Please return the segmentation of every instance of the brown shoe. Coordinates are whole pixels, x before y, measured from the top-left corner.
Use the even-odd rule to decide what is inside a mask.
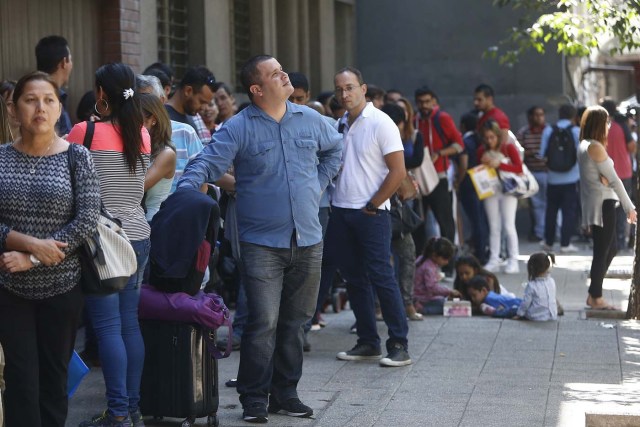
[[[413,304],[410,304],[406,305],[406,313],[409,320],[416,321],[420,321],[424,320],[423,315],[417,312]]]

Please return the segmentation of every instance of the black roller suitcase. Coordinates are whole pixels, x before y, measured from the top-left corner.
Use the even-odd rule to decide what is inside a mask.
[[[141,385],[141,398],[140,407],[143,414],[159,419],[166,417],[185,418],[180,427],[189,427],[193,425],[196,418],[207,417],[207,426],[218,426],[217,412],[219,404],[217,360],[210,355],[203,333],[210,333],[197,325],[176,322],[149,320],[141,320],[140,324],[145,346],[145,361]]]

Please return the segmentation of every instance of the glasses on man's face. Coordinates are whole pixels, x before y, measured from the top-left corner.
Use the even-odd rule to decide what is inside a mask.
[[[343,94],[344,93],[352,93],[355,89],[360,87],[361,86],[349,85],[344,88],[335,88],[335,94],[338,95],[338,96]]]

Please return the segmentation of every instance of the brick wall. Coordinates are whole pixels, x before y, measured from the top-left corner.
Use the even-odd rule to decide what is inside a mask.
[[[113,62],[121,62],[130,66],[136,72],[141,72],[141,46],[140,23],[140,0],[118,0],[102,2],[102,9],[100,12],[102,57],[102,63]]]

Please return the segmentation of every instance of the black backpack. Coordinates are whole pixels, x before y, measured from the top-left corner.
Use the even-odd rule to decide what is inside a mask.
[[[574,138],[572,132],[571,127],[561,128],[554,124],[553,130],[549,138],[549,142],[546,152],[547,166],[550,171],[557,172],[568,172],[576,164],[577,158],[577,151]]]

